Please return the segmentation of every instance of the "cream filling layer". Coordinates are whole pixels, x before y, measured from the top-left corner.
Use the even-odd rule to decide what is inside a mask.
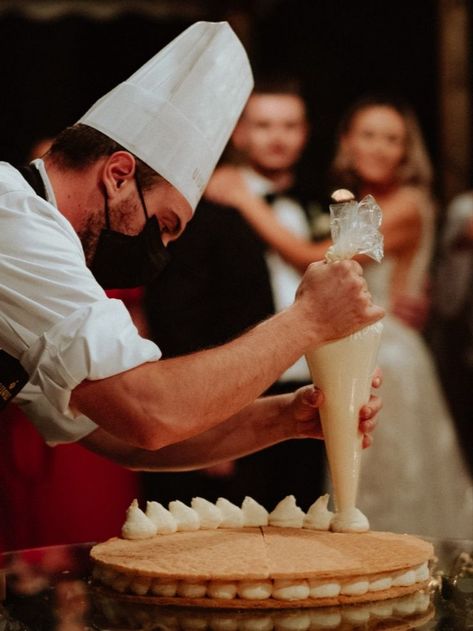
[[[426,581],[430,575],[428,561],[418,566],[390,575],[379,575],[372,577],[360,576],[351,581],[339,582],[331,580],[326,582],[309,579],[287,580],[280,579],[229,581],[220,581],[216,580],[206,581],[175,580],[138,576],[120,572],[98,565],[94,567],[93,578],[118,592],[169,597],[233,599],[237,597],[249,600],[263,600],[271,598],[279,600],[300,600],[310,598],[331,598],[340,595],[358,595],[388,589],[395,586],[409,586]]]

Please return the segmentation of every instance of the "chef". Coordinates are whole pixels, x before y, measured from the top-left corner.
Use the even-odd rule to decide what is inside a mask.
[[[173,470],[199,467],[254,451],[285,439],[320,435],[317,410],[323,395],[312,387],[279,397],[257,397],[308,349],[348,334],[380,319],[384,311],[372,304],[359,264],[349,261],[331,265],[313,264],[306,270],[293,305],[224,346],[162,361],[157,345],[139,336],[122,302],[107,298],[103,289],[143,285],[159,273],[167,261],[166,244],[182,235],[252,88],[252,76],[245,50],[227,23],[195,23],[125,81],[99,100],[76,124],[60,133],[47,154],[20,171],[5,163],[0,164],[0,402],[14,398],[50,445],[76,441],[131,468]],[[376,396],[360,411],[360,426],[368,444],[380,402]]]

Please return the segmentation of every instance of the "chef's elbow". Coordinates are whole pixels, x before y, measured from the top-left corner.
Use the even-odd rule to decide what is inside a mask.
[[[126,426],[122,426],[118,428],[113,432],[116,437],[126,443],[131,447],[151,451],[155,451],[164,447],[169,443],[163,431],[156,427],[151,427],[147,424],[143,424],[139,422],[132,422]]]
[[[143,419],[137,419],[126,428],[122,427],[120,439],[127,441],[132,446],[149,451],[157,451],[168,446],[182,441],[189,437],[188,433],[184,429],[178,419],[159,417],[148,415]]]

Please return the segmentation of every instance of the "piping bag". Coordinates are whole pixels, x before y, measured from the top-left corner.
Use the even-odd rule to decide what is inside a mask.
[[[379,321],[346,337],[308,351],[306,357],[313,382],[324,392],[324,403],[319,407],[336,510],[329,527],[336,532],[362,532],[370,529],[368,519],[356,507],[356,501],[359,477],[363,435],[359,430],[359,409],[369,401],[372,377],[375,367],[383,325]],[[327,251],[325,258],[328,264],[344,259],[349,259],[358,254],[366,254],[379,263],[383,256],[383,238],[379,230],[382,219],[381,210],[372,196],[368,195],[359,202],[355,201],[351,193],[342,189],[331,195],[336,203],[330,205],[332,245]]]

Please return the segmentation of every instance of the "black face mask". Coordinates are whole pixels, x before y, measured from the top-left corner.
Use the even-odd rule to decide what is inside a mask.
[[[170,257],[162,241],[160,228],[156,215],[149,218],[140,185],[136,180],[137,188],[147,222],[142,231],[136,235],[127,235],[110,229],[108,202],[107,195],[105,199],[106,227],[100,233],[95,254],[91,266],[91,270],[99,284],[105,289],[111,289],[130,288],[145,285],[155,279],[163,270],[169,261]]]

